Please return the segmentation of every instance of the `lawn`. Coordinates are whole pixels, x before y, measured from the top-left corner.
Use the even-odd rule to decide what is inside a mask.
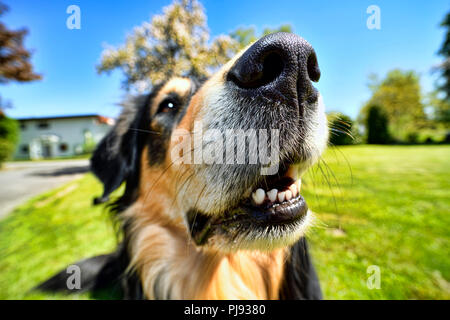
[[[317,222],[308,234],[313,254],[326,299],[450,299],[450,146],[350,146],[329,149],[321,162],[304,175],[302,193],[317,217]],[[18,208],[9,216],[0,222],[0,299],[48,298],[93,298],[88,294],[74,296],[48,295],[28,292],[31,288],[60,269],[79,259],[109,251],[114,248],[116,241],[108,213],[103,207],[91,207],[92,196],[100,194],[101,186],[90,174],[82,178],[38,197]],[[366,283],[370,275],[367,270],[371,265],[380,269],[380,289],[370,289]]]

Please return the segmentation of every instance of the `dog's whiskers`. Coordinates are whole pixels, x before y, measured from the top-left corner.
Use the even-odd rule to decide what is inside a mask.
[[[130,130],[144,133],[148,133],[160,135],[163,135],[163,133],[156,131],[149,130],[143,129],[133,128],[129,128]]]

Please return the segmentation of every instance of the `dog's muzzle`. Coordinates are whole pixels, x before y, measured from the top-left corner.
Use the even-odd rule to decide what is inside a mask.
[[[317,107],[319,94],[312,84],[320,79],[320,73],[315,52],[310,44],[300,37],[290,33],[276,33],[264,37],[252,45],[238,58],[225,75],[226,99],[222,98],[217,104],[209,107],[213,109],[218,108],[221,112],[214,111],[210,123],[223,125],[236,124],[240,128],[261,128],[278,130],[280,139],[279,169],[276,174],[261,175],[255,166],[240,167],[236,166],[228,173],[229,179],[218,200],[222,201],[222,194],[234,199],[226,199],[231,206],[221,213],[209,214],[198,208],[192,208],[187,216],[192,237],[199,246],[211,242],[218,242],[213,238],[218,235],[230,240],[232,247],[261,247],[260,242],[273,247],[290,243],[298,238],[308,221],[308,208],[304,199],[300,193],[300,175],[298,165],[309,166],[313,161],[316,144],[314,133],[317,129]],[[210,175],[212,180],[223,172],[219,169]]]

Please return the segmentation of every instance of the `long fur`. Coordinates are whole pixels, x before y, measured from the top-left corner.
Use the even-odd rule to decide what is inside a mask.
[[[274,256],[279,260],[272,261],[269,256],[264,257],[248,255],[230,255],[220,260],[213,256],[209,257],[210,261],[195,261],[196,255],[189,257],[190,265],[182,260],[178,268],[185,271],[185,278],[175,278],[179,287],[175,290],[182,290],[186,298],[211,299],[262,299],[309,300],[323,299],[318,278],[313,265],[305,238],[301,238],[287,253],[287,257],[281,253]],[[66,284],[70,275],[65,269],[39,285],[34,289],[49,292],[62,292],[68,294],[100,290],[113,287],[123,299],[141,300],[151,298],[165,299],[171,297],[170,288],[158,287],[163,285],[164,277],[174,276],[164,270],[167,265],[157,265],[153,266],[156,272],[145,275],[159,294],[152,296],[144,294],[139,277],[133,272],[127,270],[130,262],[124,246],[120,245],[116,251],[110,254],[97,256],[73,263],[81,268],[81,290],[69,290]],[[186,257],[180,256],[180,260]],[[171,263],[180,262],[176,260]]]

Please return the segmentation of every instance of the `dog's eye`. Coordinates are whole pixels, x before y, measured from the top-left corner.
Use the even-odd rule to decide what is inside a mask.
[[[158,109],[158,113],[164,113],[176,111],[179,103],[175,99],[171,98],[167,98],[160,103]]]

